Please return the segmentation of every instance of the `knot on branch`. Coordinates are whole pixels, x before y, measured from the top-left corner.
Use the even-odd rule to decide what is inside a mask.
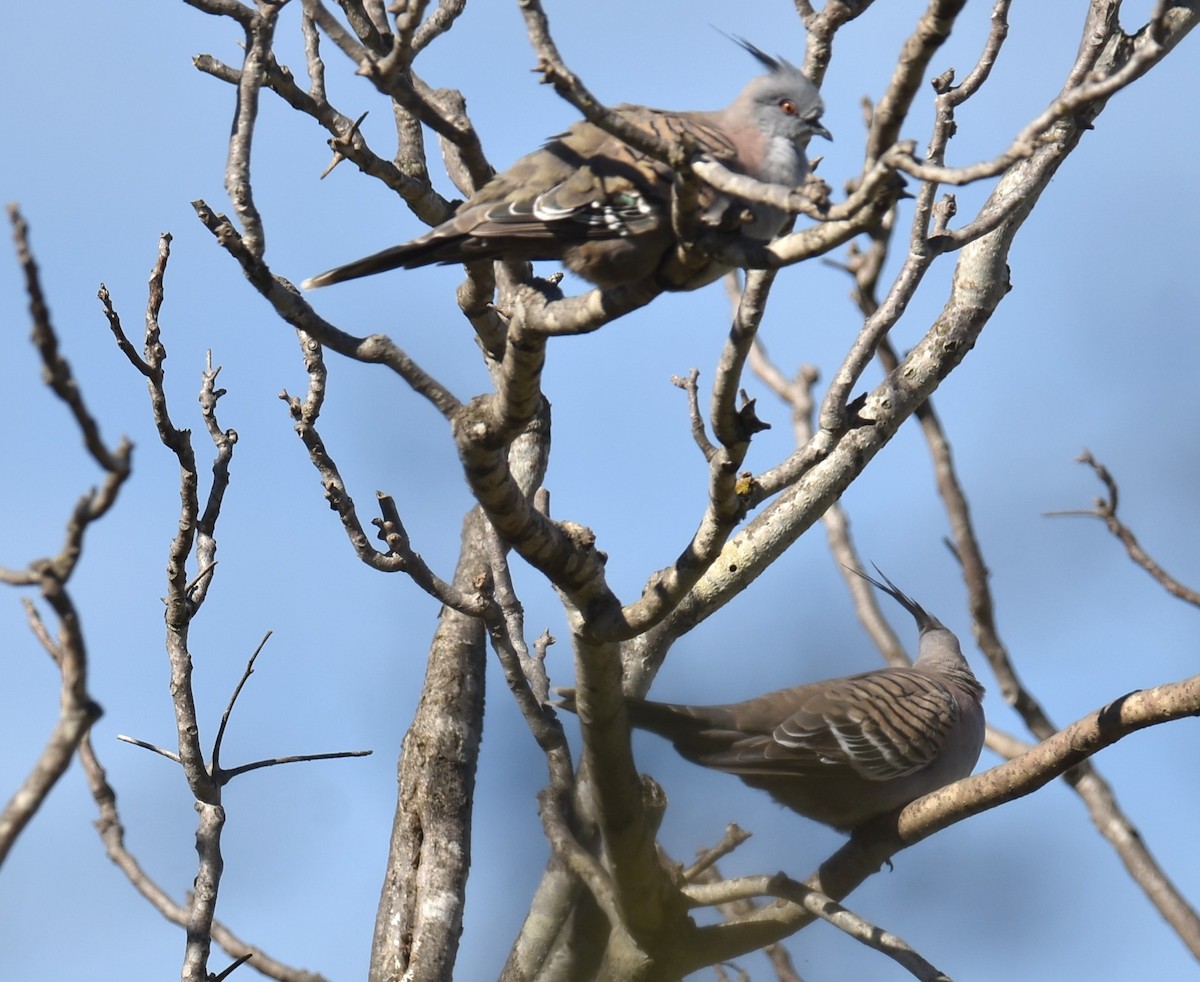
[[[595,548],[596,539],[594,531],[584,525],[568,521],[563,521],[558,523],[559,528],[569,541],[578,549],[595,555],[604,564],[607,559],[607,554]]]
[[[756,413],[756,399],[749,397],[743,389],[741,393],[743,404],[737,410],[735,416],[737,430],[742,441],[748,443],[756,433],[771,429],[771,424],[760,419]]]

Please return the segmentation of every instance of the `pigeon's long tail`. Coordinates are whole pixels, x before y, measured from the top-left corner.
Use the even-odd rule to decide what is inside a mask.
[[[708,741],[723,736],[725,731],[735,725],[732,719],[727,717],[726,707],[718,706],[690,706],[655,702],[626,696],[626,706],[629,722],[633,727],[651,732],[672,741],[684,755],[708,748]],[[553,705],[570,712],[576,712],[575,692],[574,688],[557,688],[556,692],[561,699]]]
[[[442,237],[424,236],[410,242],[388,248],[374,254],[332,269],[305,280],[301,285],[301,289],[313,289],[400,268],[409,269],[432,264],[459,261],[453,254],[453,244]]]

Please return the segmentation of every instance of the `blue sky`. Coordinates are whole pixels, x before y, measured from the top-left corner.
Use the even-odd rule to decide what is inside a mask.
[[[110,444],[125,433],[136,443],[134,475],[112,515],[91,530],[73,589],[89,641],[92,692],[106,710],[94,738],[118,795],[131,849],[162,886],[181,900],[195,872],[194,814],[181,772],[165,760],[115,741],[117,732],[167,744],[173,733],[160,597],[178,500],[176,467],[154,435],[143,384],[116,350],[94,295],[104,281],[131,335],[139,333],[159,232],[175,235],[162,320],[173,414],[207,454],[195,401],[206,350],[222,368],[220,422],[240,434],[219,534],[221,567],[191,641],[206,746],[247,657],[267,630],[275,631],[231,723],[223,760],[370,747],[373,758],[260,770],[229,785],[220,918],[280,959],[343,980],[363,978],[393,803],[396,753],[413,708],[438,607],[402,577],[373,574],[354,559],[277,395],[305,384],[295,342],[193,216],[192,198],[228,212],[222,177],[234,92],[191,67],[197,52],[237,62],[239,32],[180,3],[140,3],[118,22],[103,5],[82,5],[52,24],[34,4],[10,10],[0,70],[8,148],[0,163],[0,194],[22,205],[63,347]],[[1095,521],[1043,517],[1047,510],[1088,507],[1101,488],[1073,458],[1088,446],[1120,479],[1123,516],[1164,567],[1198,583],[1196,515],[1200,199],[1193,182],[1200,132],[1190,106],[1200,75],[1191,37],[1161,67],[1113,100],[1021,230],[1010,259],[1014,288],[965,362],[935,395],[991,568],[1000,629],[1024,680],[1061,725],[1122,694],[1196,672],[1196,615],[1151,584]],[[902,936],[951,976],[979,980],[1182,977],[1195,963],[1132,884],[1072,793],[1058,782],[1029,798],[959,825],[911,850],[849,898],[850,907]],[[668,298],[593,335],[552,345],[544,384],[554,407],[555,452],[547,479],[555,514],[595,528],[614,585],[627,599],[686,542],[704,505],[704,465],[689,438],[685,400],[668,378],[697,366],[708,380],[728,326],[725,293],[719,286]],[[154,914],[104,858],[82,774],[73,766],[10,856],[0,876],[0,976],[13,979],[171,977],[181,964],[183,933]],[[563,55],[601,99],[692,109],[724,105],[757,68],[710,24],[800,61],[804,36],[789,3],[621,2],[547,5]],[[671,701],[717,702],[877,665],[816,527],[749,590],[676,646],[653,691]],[[421,554],[448,576],[468,496],[442,419],[380,370],[333,359],[322,432],[366,520],[377,488],[394,495]],[[392,195],[345,164],[324,181],[325,134],[265,94],[253,171],[273,269],[294,281],[418,233],[421,226]],[[546,770],[492,663],[460,979],[496,977],[546,857],[534,800]],[[63,408],[40,385],[16,263],[0,257],[0,299],[8,340],[0,428],[9,463],[0,486],[0,564],[15,567],[58,550],[68,509],[98,479]],[[968,641],[970,626],[922,442],[909,424],[844,497],[860,550]],[[575,118],[538,78],[515,4],[477,4],[420,65],[429,84],[461,87],[493,163],[503,167]],[[668,790],[664,846],[685,860],[735,820],[755,833],[724,871],[809,873],[841,840],[728,778],[683,764],[664,742],[638,737],[639,764]],[[468,327],[450,301],[459,270],[399,272],[315,293],[317,311],[354,333],[385,331],[462,398],[487,385]],[[1194,719],[1134,735],[1096,761],[1154,852],[1189,898],[1200,897]],[[951,164],[991,156],[1056,93],[1075,51],[1084,4],[1019,5],[994,80],[961,111]],[[886,3],[841,34],[823,90],[832,143],[820,171],[836,189],[857,170],[862,154],[861,98],[880,95],[920,3]],[[11,589],[0,593],[0,790],[6,798],[31,765],[56,715],[58,682]],[[842,273],[814,262],[782,274],[762,331],[770,354],[788,371],[808,362],[830,375],[859,326]],[[813,980],[904,979],[903,972],[821,925],[790,943],[800,973]],[[327,45],[330,95],[387,152],[387,108]],[[953,257],[933,271],[892,336],[902,350],[919,339],[945,300]],[[529,632],[568,636],[555,597],[530,569],[515,568]],[[989,5],[973,3],[933,69],[968,71],[986,30]],[[788,413],[751,380],[771,430],[756,439],[747,466],[763,470],[789,451]],[[281,16],[279,51],[299,73],[297,7]],[[904,134],[925,145],[932,93],[925,93]],[[1022,732],[991,683],[985,708],[996,725]],[[566,640],[549,653],[554,683],[571,680]],[[987,190],[959,191],[964,216]],[[985,684],[993,682],[980,655],[963,644]],[[895,611],[901,637],[916,640],[906,614]]]

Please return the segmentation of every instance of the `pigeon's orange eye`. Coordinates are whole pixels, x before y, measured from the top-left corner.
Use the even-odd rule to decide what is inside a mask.
[[[789,99],[784,99],[780,101],[779,106],[784,113],[790,116],[794,116],[798,115],[798,110],[795,102]]]

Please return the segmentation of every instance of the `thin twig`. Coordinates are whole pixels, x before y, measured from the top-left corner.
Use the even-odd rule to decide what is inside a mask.
[[[145,749],[162,756],[177,764],[182,764],[181,756],[178,753],[140,739],[123,734],[117,734],[116,739]]]
[[[272,632],[268,630],[249,658],[242,675],[231,695],[228,703],[222,715],[214,742],[212,754],[212,767],[214,772],[220,772],[219,758],[225,734],[232,711],[241,692],[254,670],[255,662],[271,636]]]
[[[708,438],[704,421],[699,405],[698,388],[699,370],[693,367],[686,377],[674,376],[670,378],[671,383],[685,392],[687,396],[692,437],[706,461],[710,461],[718,449]]]
[[[726,828],[721,840],[712,846],[700,851],[695,862],[682,873],[683,879],[688,882],[696,880],[703,873],[708,870],[718,861],[731,853],[739,846],[751,837],[751,833],[744,830],[735,823],[730,823]]]
[[[1173,596],[1195,606],[1200,606],[1200,592],[1188,587],[1166,572],[1140,544],[1132,531],[1117,516],[1119,489],[1116,481],[1106,467],[1085,449],[1076,460],[1090,467],[1106,489],[1108,498],[1097,498],[1093,509],[1047,512],[1048,517],[1093,517],[1103,521],[1111,534],[1123,544],[1130,559]]]
[[[369,750],[356,750],[284,756],[264,759],[222,770],[219,776],[224,784],[236,776],[262,768],[301,762],[310,762],[328,760],[363,757],[372,755],[373,751]]]

